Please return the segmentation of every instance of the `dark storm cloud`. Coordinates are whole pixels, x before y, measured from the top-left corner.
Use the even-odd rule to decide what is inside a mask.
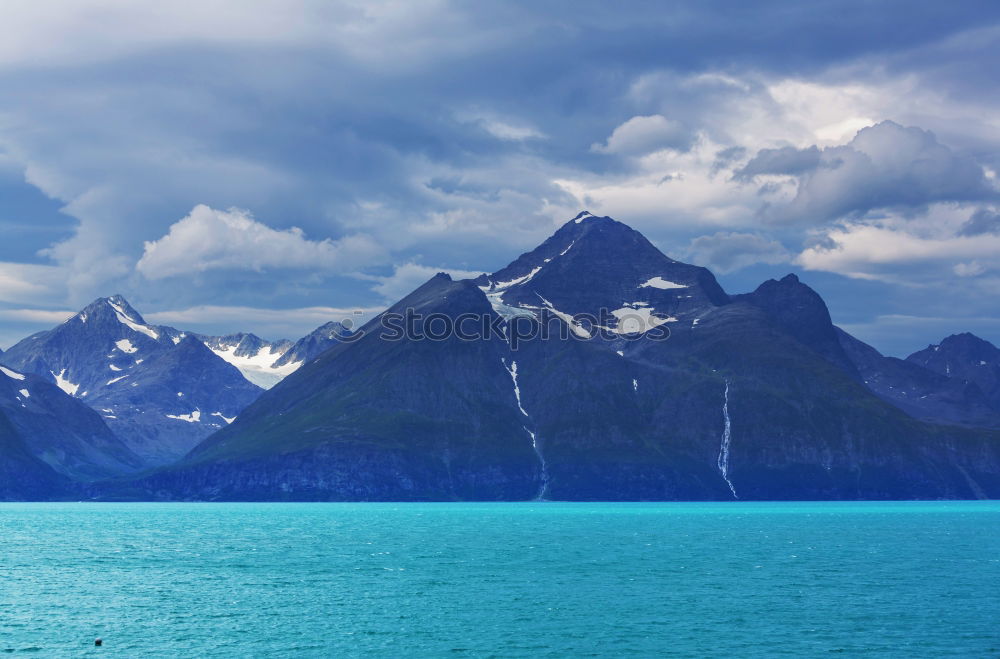
[[[957,120],[947,139],[925,146],[908,166],[888,160],[864,164],[858,145],[799,151],[767,133],[782,126],[763,123],[750,132],[732,129],[722,120],[776,105],[767,84],[785,78],[878,86],[881,71],[934,79],[933,91],[958,103],[976,103],[997,93],[987,82],[999,50],[988,32],[1000,19],[1000,7],[991,1],[942,4],[902,2],[735,3],[635,2],[622,7],[596,2],[493,3],[290,3],[275,9],[253,3],[163,3],[154,18],[95,3],[93,14],[80,15],[79,4],[37,10],[38,19],[6,20],[0,30],[0,164],[7,181],[27,177],[20,191],[4,186],[10,208],[40,189],[52,202],[44,222],[53,235],[6,231],[5,259],[35,263],[37,249],[56,243],[46,255],[70,289],[37,302],[58,309],[118,289],[160,309],[207,303],[268,306],[359,303],[376,294],[353,271],[388,273],[402,262],[471,270],[496,268],[549,233],[554,219],[580,201],[559,180],[617,182],[637,174],[637,162],[659,148],[687,152],[710,143],[719,185],[729,185],[731,170],[755,152],[737,178],[779,173],[797,177],[801,198],[780,212],[828,218],[883,205],[919,206],[938,199],[985,199],[988,194],[967,163],[995,163],[999,136],[968,132]],[[367,264],[348,259],[307,277],[282,270],[197,272],[185,286],[144,277],[135,269],[147,242],[159,241],[200,203],[222,212],[236,206],[276,232],[301,227],[304,247],[361,235],[385,248]],[[716,201],[707,193],[691,204],[689,228],[650,222],[651,231],[682,245],[711,230],[693,225],[701,215],[712,216]],[[697,172],[670,169],[649,174],[666,190],[697,189]],[[763,256],[774,261],[779,251],[754,227],[728,233],[758,236]],[[911,140],[897,135],[871,149],[886,154]],[[753,222],[752,207],[731,222]]]

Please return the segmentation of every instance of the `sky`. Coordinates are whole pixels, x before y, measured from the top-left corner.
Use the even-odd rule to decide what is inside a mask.
[[[328,320],[371,315],[441,270],[462,276],[495,271],[539,243],[582,209],[627,222],[672,258],[710,267],[730,294],[751,291],[764,280],[793,272],[824,296],[835,322],[889,355],[904,356],[952,333],[971,331],[1000,345],[1000,83],[1000,4],[990,2],[915,3],[911,2],[499,2],[125,1],[51,2],[5,0],[0,39],[0,349],[59,322],[95,298],[121,292],[150,321],[208,333],[252,331],[266,338],[296,338]]]

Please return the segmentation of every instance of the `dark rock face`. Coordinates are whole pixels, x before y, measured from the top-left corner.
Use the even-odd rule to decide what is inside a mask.
[[[790,274],[779,281],[769,280],[760,285],[753,293],[737,296],[739,300],[745,301],[764,310],[777,326],[787,334],[855,377],[860,378],[855,366],[845,353],[824,301],[815,291],[800,282],[794,274]]]
[[[539,247],[495,274],[457,283],[439,274],[364,329],[360,338],[332,347],[263,395],[230,426],[207,439],[179,463],[124,486],[135,496],[166,498],[355,500],[501,499],[644,500],[976,498],[1000,496],[1000,431],[928,424],[915,419],[868,390],[818,296],[795,279],[767,283],[751,295],[729,298],[707,270],[669,260],[637,233],[614,220],[581,214]],[[414,338],[433,329],[431,316],[483,318],[498,331],[474,340]],[[562,339],[510,341],[515,331],[549,323],[571,329]],[[383,322],[408,309],[419,315],[407,339],[399,340]],[[572,316],[610,311],[602,331]]]
[[[0,409],[19,437],[25,450],[63,476],[76,480],[85,481],[111,477],[138,471],[143,465],[142,461],[111,431],[99,415],[85,404],[67,394],[40,376],[19,373],[0,366]]]
[[[224,426],[260,394],[260,389],[244,379],[238,370],[221,360],[196,339],[173,328],[149,325],[120,295],[96,300],[78,314],[52,330],[38,333],[16,344],[2,356],[5,364],[20,372],[37,374],[97,411],[112,430],[146,466],[162,465],[178,459],[204,438]]]

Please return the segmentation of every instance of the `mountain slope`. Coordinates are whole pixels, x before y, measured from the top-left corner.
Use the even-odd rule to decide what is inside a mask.
[[[196,448],[180,465],[148,478],[142,486],[152,491],[181,489],[205,498],[245,499],[268,498],[321,499],[331,498],[380,499],[528,499],[535,490],[536,459],[514,403],[509,376],[500,362],[506,344],[498,337],[486,342],[414,342],[385,340],[375,320],[358,342],[341,344],[285,379],[244,412],[240,419]],[[440,274],[393,308],[416,308],[428,313],[452,313],[469,308],[487,314],[489,306],[479,290],[469,282],[454,282]],[[488,373],[478,373],[483,363],[493,364]]]
[[[98,414],[86,405],[39,376],[19,373],[5,367],[0,367],[0,408],[16,431],[28,452],[48,465],[57,472],[74,480],[92,480],[122,475],[138,471],[143,465],[142,461],[110,430]]]
[[[339,322],[331,321],[317,328],[297,341],[273,364],[273,368],[279,368],[288,367],[297,368],[307,361],[316,357],[325,351],[343,341],[351,332]]]
[[[70,484],[66,478],[58,474],[49,466],[30,453],[13,425],[7,417],[4,411],[0,409],[0,501],[37,501],[58,498],[69,492]]]
[[[845,352],[826,306],[821,297],[812,289],[799,281],[797,276],[790,274],[779,281],[769,280],[760,285],[753,293],[736,296],[737,300],[742,300],[760,308],[786,333],[842,369],[856,379],[860,379],[857,368]]]
[[[540,246],[495,274],[457,283],[440,274],[363,329],[362,338],[332,348],[263,395],[232,424],[198,446],[182,462],[133,484],[144,495],[168,498],[441,499],[546,498],[561,499],[872,499],[1000,496],[1000,433],[921,423],[868,391],[840,344],[821,300],[794,280],[769,283],[752,295],[729,298],[707,270],[666,258],[635,231],[611,219],[581,213]],[[422,336],[464,318],[478,328],[479,337]],[[409,336],[399,337],[400,318],[411,317]]]
[[[882,399],[898,407],[915,418],[934,422],[985,427],[1000,428],[1000,414],[991,404],[978,385],[930,370],[912,361],[883,356],[875,349],[844,332],[838,328],[840,342],[862,376],[866,386]]]
[[[907,357],[906,361],[951,378],[976,385],[985,396],[994,410],[1000,413],[1000,350],[989,342],[969,333],[963,333],[946,337],[940,344],[930,346]]]
[[[56,328],[33,335],[15,345],[3,355],[3,362],[17,371],[41,376],[99,412],[118,437],[150,467],[178,459],[202,439],[223,426],[259,395],[260,389],[245,380],[241,374],[187,334],[173,328],[149,325],[121,296],[99,299]]]

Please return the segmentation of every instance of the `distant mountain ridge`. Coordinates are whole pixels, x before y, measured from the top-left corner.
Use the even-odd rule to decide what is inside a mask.
[[[544,243],[493,274],[456,282],[440,273],[363,328],[356,340],[335,345],[263,394],[230,425],[204,441],[177,464],[140,479],[129,487],[156,498],[394,500],[463,499],[856,499],[1000,497],[1000,431],[950,418],[960,408],[938,395],[933,405],[905,407],[869,379],[886,364],[833,326],[823,300],[794,276],[765,283],[751,294],[728,296],[709,271],[668,258],[627,225],[584,212],[561,227]],[[504,332],[479,339],[399,340],[380,322],[389,314],[414,313],[416,335],[428,331],[421,318],[481,316],[504,326]],[[510,343],[519,323],[529,328],[549,323],[568,330],[561,338]],[[892,376],[901,381],[935,375],[920,365]],[[946,388],[952,384],[932,378],[924,386]],[[992,423],[988,414],[971,420]]]
[[[7,377],[0,377],[0,409],[4,409],[24,449],[71,482],[120,476],[176,461],[204,438],[229,423],[263,391],[252,380],[271,385],[350,333],[338,323],[327,323],[296,342],[264,340],[246,333],[217,337],[199,335],[169,327],[150,324],[120,295],[97,299],[57,327],[31,335],[0,355]]]
[[[147,466],[166,464],[182,456],[203,438],[225,425],[259,395],[260,389],[244,379],[237,369],[219,359],[193,336],[170,327],[149,325],[121,295],[98,299],[54,329],[32,335],[9,349],[2,357],[4,363],[20,372],[34,373],[55,383],[60,389],[99,412],[109,427]]]
[[[940,344],[930,346],[907,357],[906,361],[918,365],[942,375],[968,383],[976,386],[994,408],[1000,412],[1000,349],[990,343],[970,333],[963,333],[946,337]]]
[[[253,334],[243,333],[221,336],[196,335],[214,353],[240,370],[249,381],[265,389],[272,387],[297,369],[306,361],[311,359],[349,335],[350,331],[338,322],[331,321],[317,328],[294,343],[288,340],[267,341]]]

